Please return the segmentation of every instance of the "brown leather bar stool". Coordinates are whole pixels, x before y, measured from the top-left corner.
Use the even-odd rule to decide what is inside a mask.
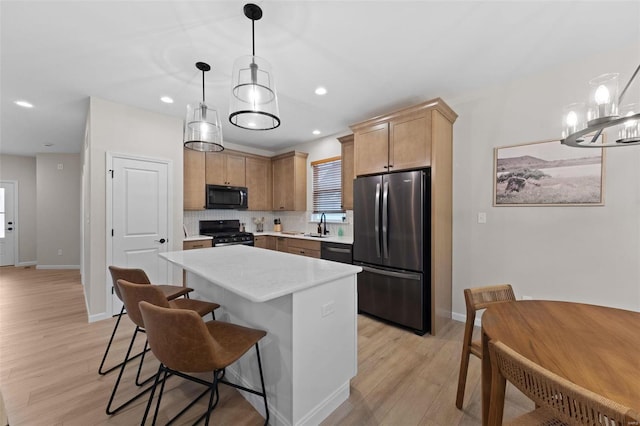
[[[116,283],[119,278],[130,282],[141,284],[151,284],[147,275],[142,269],[134,268],[125,268],[114,266],[109,266],[109,270],[111,274],[113,283],[113,288],[118,298],[122,300],[119,290]],[[156,285],[164,294],[169,301],[183,296],[189,298],[188,293],[194,290],[188,287],[172,285]],[[105,351],[98,371],[100,375],[104,375],[122,366],[118,364],[104,371],[103,372],[104,365],[117,330],[122,316],[125,312],[125,307],[123,305],[113,329],[112,333]],[[130,359],[134,359],[142,355],[141,352]]]
[[[473,341],[473,332],[477,311],[484,309],[493,304],[508,301],[512,301],[516,300],[512,287],[508,284],[489,286],[465,289],[464,293],[466,308],[466,318],[465,327],[458,384],[456,402],[456,407],[462,410],[468,367],[471,353],[482,360],[482,350],[480,341]]]
[[[198,423],[205,417],[205,425],[209,424],[211,414],[219,402],[218,384],[222,383],[263,397],[265,409],[265,425],[269,424],[269,413],[258,341],[266,335],[265,331],[245,327],[221,321],[212,321],[206,322],[194,312],[164,308],[144,301],[139,305],[143,317],[151,350],[161,363],[156,378],[141,424],[145,424],[157,386],[161,384],[152,424],[156,423],[167,373],[178,376],[204,385],[208,388],[167,423],[171,424],[189,409],[208,392],[210,393],[208,409],[194,424]],[[261,391],[253,390],[224,380],[224,369],[236,361],[253,346],[256,350],[258,367],[261,381]],[[183,372],[197,373],[212,372],[211,382],[187,374]]]
[[[147,301],[156,305],[171,309],[193,312],[197,316],[201,317],[211,313],[213,319],[215,320],[214,310],[221,306],[216,303],[184,298],[182,299],[167,300],[164,292],[156,285],[143,284],[136,284],[120,279],[116,283],[129,317],[134,323],[136,327],[123,362],[121,363],[121,367],[106,409],[108,415],[114,414],[137,399],[145,393],[151,390],[151,387],[146,388],[132,398],[113,409],[110,409],[114,399],[127,363],[130,359],[130,355],[138,332],[146,333],[145,327],[139,307],[139,302],[143,301]],[[136,379],[136,385],[139,376],[142,364],[142,360],[138,369],[138,375]],[[147,342],[145,342],[145,346],[142,353],[143,358],[147,348]]]

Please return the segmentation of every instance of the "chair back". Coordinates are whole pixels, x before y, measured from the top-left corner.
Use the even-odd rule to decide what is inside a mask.
[[[154,305],[143,300],[139,305],[144,322],[148,341],[152,351],[158,360],[170,369],[185,372],[206,372],[226,367],[217,362],[217,353],[223,352],[222,348],[210,334],[204,320],[193,310],[168,308]]]
[[[125,280],[132,283],[143,284],[150,284],[150,280],[144,270],[136,268],[124,268],[112,265],[108,267],[111,274],[114,288],[116,294],[119,299],[123,300],[116,282],[120,279]]]
[[[163,292],[155,286],[147,284],[137,284],[124,280],[120,279],[115,283],[119,290],[128,315],[133,322],[138,326],[142,328],[146,328],[141,315],[139,307],[139,302],[144,301],[160,306],[169,308],[169,303]]]
[[[492,304],[499,302],[510,301],[515,301],[516,299],[511,285],[507,284],[502,284],[500,285],[488,286],[465,289],[464,292],[467,313],[472,312],[474,315],[477,310],[485,309]]]
[[[535,402],[537,406],[551,410],[558,419],[571,425],[624,426],[638,423],[640,416],[631,409],[592,392],[575,384],[536,364],[500,342],[490,341],[489,348],[492,365],[505,379],[513,384],[528,397]]]

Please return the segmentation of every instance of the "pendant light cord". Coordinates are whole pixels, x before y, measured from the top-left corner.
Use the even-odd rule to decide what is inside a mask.
[[[252,56],[255,56],[255,20],[253,19],[251,19],[252,23]]]
[[[202,91],[203,97],[202,95],[203,101],[203,105],[205,102],[205,72],[206,71],[202,70]]]

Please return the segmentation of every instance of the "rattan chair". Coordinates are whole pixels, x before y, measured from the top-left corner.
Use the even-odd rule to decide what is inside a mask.
[[[269,415],[265,386],[258,342],[267,332],[220,321],[205,322],[193,312],[165,308],[141,301],[140,307],[146,328],[149,342],[152,352],[161,363],[141,424],[145,424],[157,386],[161,383],[152,424],[156,423],[167,374],[172,374],[204,385],[208,388],[167,423],[171,424],[208,393],[210,394],[206,412],[199,417],[194,424],[198,423],[204,418],[207,426],[212,413],[219,401],[218,384],[222,383],[262,397],[264,401],[265,417],[264,425],[268,425]],[[253,346],[255,346],[261,383],[261,391],[254,390],[224,380],[224,369],[236,361]],[[212,373],[211,382],[184,373]]]
[[[640,415],[631,409],[581,387],[541,367],[500,342],[490,341],[489,347],[492,370],[492,387],[489,417],[489,425],[502,425],[505,387],[507,379],[536,404],[535,410],[511,420],[507,424],[516,426],[545,425],[631,426],[640,424]]]
[[[482,360],[481,342],[478,340],[473,340],[473,334],[476,317],[478,311],[484,309],[493,304],[506,301],[515,301],[515,296],[512,287],[508,284],[498,285],[472,288],[464,290],[464,294],[466,307],[466,315],[465,330],[462,351],[456,401],[456,407],[462,410],[470,355],[472,354]]]
[[[119,290],[116,283],[119,278],[130,282],[141,284],[150,284],[150,280],[144,270],[136,268],[125,268],[114,266],[108,266],[112,277],[114,291],[117,297],[122,300]],[[125,308],[123,304],[120,312],[118,316],[98,370],[99,375],[104,375],[120,367],[120,363],[105,370],[103,369],[122,316],[125,312]],[[187,298],[192,289],[188,287],[172,285],[155,285],[161,289],[168,300],[172,300],[183,296]],[[140,353],[130,359],[134,359],[142,355],[142,353]]]
[[[144,284],[138,284],[119,279],[116,284],[129,317],[136,326],[129,346],[121,367],[106,409],[108,415],[114,414],[131,403],[150,390],[151,386],[143,390],[132,398],[123,403],[116,408],[111,408],[127,363],[130,359],[131,352],[135,342],[138,332],[146,333],[142,316],[139,307],[139,302],[146,301],[156,305],[171,309],[178,310],[190,311],[201,317],[211,313],[213,319],[215,320],[214,310],[221,306],[216,303],[193,299],[184,298],[168,301],[165,294],[159,286]],[[138,381],[145,353],[147,350],[148,341],[145,341],[145,345],[142,353],[142,357],[136,378],[136,384],[139,385]]]

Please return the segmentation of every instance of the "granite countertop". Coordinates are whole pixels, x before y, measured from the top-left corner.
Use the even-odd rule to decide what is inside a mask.
[[[161,253],[160,256],[190,272],[253,302],[263,302],[352,275],[362,271],[361,267],[319,259],[242,245],[226,246]]]
[[[254,233],[254,236],[259,236],[263,235],[268,236],[276,236],[281,237],[303,239],[315,241],[326,242],[340,243],[347,244],[353,244],[353,236],[339,236],[328,234],[327,236],[319,237],[313,237],[300,233],[290,234],[286,232],[280,232],[266,231],[268,232]]]

